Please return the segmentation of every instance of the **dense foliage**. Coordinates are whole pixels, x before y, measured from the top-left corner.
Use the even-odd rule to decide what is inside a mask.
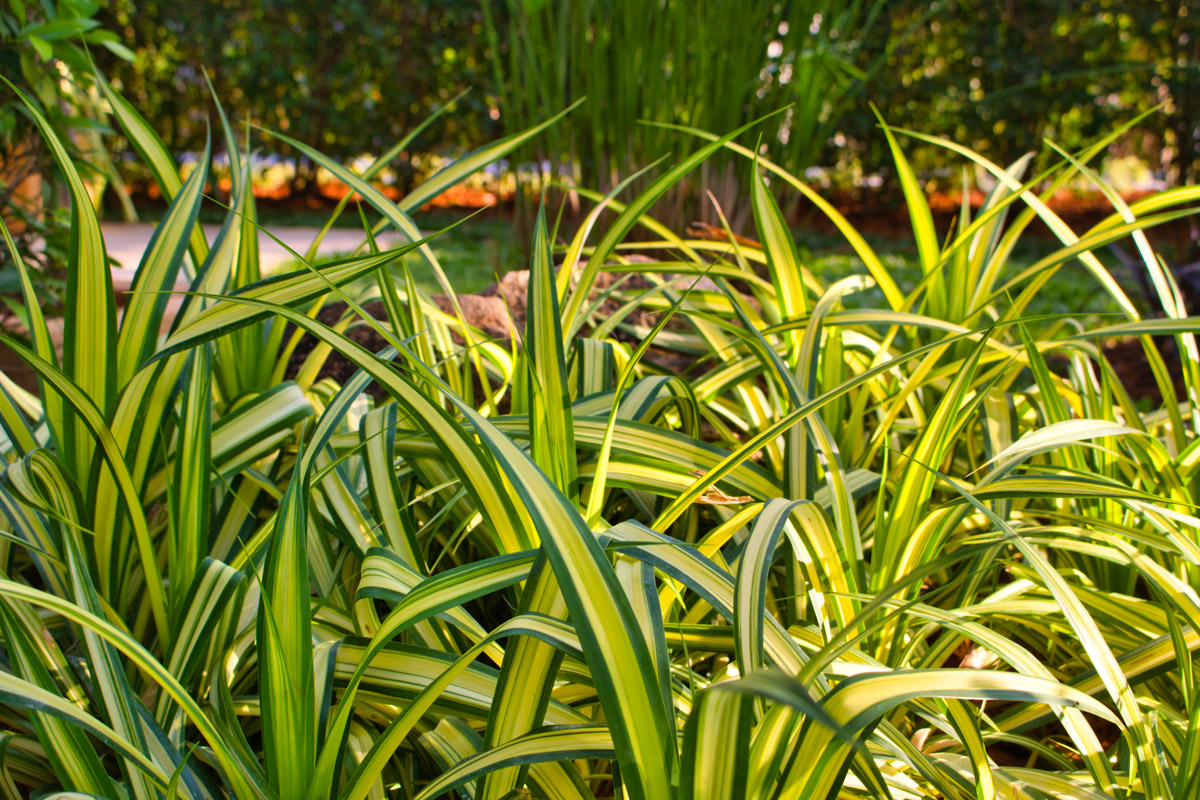
[[[739,1],[673,2],[583,2],[563,4],[509,0],[505,3],[483,3],[488,19],[501,106],[511,130],[518,130],[584,96],[590,99],[559,133],[552,132],[537,152],[558,168],[579,171],[573,177],[585,186],[609,188],[653,159],[673,152],[677,136],[661,125],[682,124],[705,130],[731,130],[769,112],[789,108],[762,127],[763,152],[794,171],[802,171],[822,152],[828,131],[835,125],[849,93],[868,76],[859,67],[858,41],[881,15],[883,3]],[[701,186],[736,191],[736,184],[708,172],[731,161],[719,155],[705,165]]]
[[[381,153],[431,109],[468,89],[475,89],[460,101],[460,113],[441,118],[420,142],[427,151],[479,145],[491,134],[484,83],[488,67],[483,48],[483,17],[476,0],[432,0],[378,3],[361,0],[205,0],[201,2],[161,2],[157,0],[113,0],[102,14],[137,54],[126,64],[102,56],[97,60],[114,81],[156,124],[174,152],[202,150],[211,100],[205,72],[235,118],[283,132],[340,159]],[[293,188],[315,190],[313,164],[283,142],[271,141],[270,150],[300,161]],[[412,169],[400,172],[400,188],[408,190]]]
[[[109,92],[117,120],[172,204],[140,266],[135,291],[118,320],[101,233],[81,180],[48,124],[31,110],[68,180],[75,213],[62,355],[31,301],[31,346],[4,341],[41,376],[41,401],[0,375],[3,446],[0,606],[0,791],[8,797],[62,789],[68,797],[417,798],[809,798],[1194,798],[1200,778],[1200,698],[1193,663],[1199,644],[1200,359],[1175,286],[1139,231],[1191,213],[1200,189],[1185,186],[1127,205],[1088,231],[1073,232],[1044,203],[1065,180],[1086,175],[1107,141],[1067,156],[1048,177],[997,166],[964,147],[912,133],[987,171],[997,185],[980,212],[939,233],[893,130],[884,129],[908,205],[923,281],[903,289],[858,233],[802,181],[744,146],[756,132],[701,137],[700,148],[631,197],[599,197],[583,228],[564,247],[539,215],[515,344],[487,340],[469,325],[410,214],[434,193],[523,143],[537,128],[455,163],[397,204],[307,144],[275,134],[359,192],[371,210],[360,254],[260,281],[254,205],[234,132],[219,130],[234,158],[233,210],[213,240],[195,225],[210,157],[182,181],[161,141],[128,102]],[[738,156],[754,220],[742,237],[683,239],[644,214],[656,198],[722,148]],[[826,286],[802,262],[764,177],[821,205],[865,267]],[[1112,298],[1122,315],[1085,328],[1076,318],[1030,316],[1029,303],[1072,260]],[[1131,236],[1165,316],[1144,320],[1093,251]],[[1101,342],[1135,336],[1164,400],[1141,410],[1115,376]],[[1013,275],[1008,256],[1036,217],[1058,237],[1035,264]],[[430,271],[444,284],[445,306],[416,290],[412,271]],[[333,352],[360,370],[342,384],[318,376]],[[1153,336],[1168,337],[1186,358],[1174,376]],[[379,253],[373,235],[391,226],[411,243]],[[842,299],[875,286],[879,303],[844,311]],[[317,308],[336,298],[347,311],[331,325],[318,321]],[[294,374],[286,367],[302,335],[313,345]],[[376,354],[360,345],[363,327],[388,345]],[[192,282],[186,297],[164,295],[182,275]],[[616,212],[597,242],[591,234],[605,209]],[[368,298],[381,299],[386,316],[366,314]],[[653,241],[626,241],[635,228],[651,231]]]
[[[425,110],[469,88],[464,113],[443,119],[418,145],[431,150],[478,146],[501,128],[513,133],[587,95],[591,99],[572,122],[536,148],[539,156],[574,159],[583,185],[601,187],[672,150],[670,132],[640,127],[637,120],[684,124],[708,130],[726,130],[789,102],[794,109],[762,129],[771,157],[798,174],[811,162],[844,166],[836,178],[881,169],[891,179],[867,103],[873,102],[898,124],[921,126],[1008,162],[1040,148],[1045,135],[1074,150],[1142,110],[1163,106],[1116,146],[1114,155],[1134,154],[1172,183],[1197,180],[1200,155],[1195,120],[1200,118],[1200,16],[1185,2],[1093,0],[1086,2],[823,2],[667,4],[450,0],[446,2],[277,2],[273,0],[208,0],[192,3],[115,0],[97,14],[137,55],[129,64],[102,50],[95,54],[101,66],[156,124],[175,153],[202,149],[209,104],[203,73],[207,68],[233,116],[286,132],[341,159],[379,152]],[[945,171],[945,160],[938,148],[917,147],[912,162],[922,176]],[[287,146],[275,141],[269,148],[294,156]],[[956,184],[958,173],[939,178]]]
[[[0,83],[0,209],[17,242],[21,259],[39,268],[33,273],[44,299],[51,301],[61,288],[49,278],[62,268],[69,233],[68,220],[56,201],[60,191],[57,171],[25,104],[18,100],[13,87],[23,91],[31,106],[43,115],[75,162],[90,170],[87,176],[101,185],[115,173],[97,134],[103,122],[85,48],[110,53],[116,61],[131,57],[114,32],[104,29],[96,18],[99,5],[81,0],[35,3],[10,0],[0,5],[0,74],[7,83]],[[9,251],[0,252],[0,291],[11,292],[18,286]]]
[[[1141,112],[1160,105],[1162,110],[1138,123],[1139,135],[1126,137],[1114,146],[1113,156],[1132,155],[1143,159],[1149,169],[1173,184],[1200,180],[1200,13],[1188,2],[1093,0],[1013,0],[981,3],[950,0],[934,5],[913,0],[888,4],[887,24],[871,31],[862,48],[875,51],[904,36],[887,59],[886,79],[872,82],[866,93],[893,122],[933,130],[1008,163],[1027,152],[1041,152],[1044,136],[1073,149]],[[883,153],[868,116],[850,115],[842,126],[863,162],[876,165]],[[943,151],[929,146],[914,154],[914,162],[924,174],[943,166]]]

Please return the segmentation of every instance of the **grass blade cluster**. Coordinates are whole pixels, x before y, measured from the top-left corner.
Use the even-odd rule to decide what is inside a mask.
[[[948,233],[939,232],[901,146],[907,132],[884,128],[910,210],[921,275],[915,287],[901,284],[851,224],[791,173],[729,136],[674,130],[669,135],[706,140],[695,155],[597,200],[580,233],[562,246],[540,211],[516,346],[490,340],[469,321],[446,284],[450,312],[416,288],[415,270],[445,278],[416,220],[417,201],[390,202],[362,176],[311,152],[365,201],[361,253],[264,279],[257,268],[258,226],[242,152],[231,160],[235,185],[225,224],[210,242],[196,223],[208,164],[181,181],[147,122],[107,85],[118,120],[173,202],[139,266],[133,299],[118,318],[91,203],[76,195],[75,288],[61,360],[38,313],[30,314],[30,344],[4,340],[40,377],[41,401],[0,385],[0,646],[0,793],[141,798],[633,798],[1193,798],[1200,767],[1195,653],[1200,647],[1200,453],[1194,335],[1199,329],[1144,230],[1195,212],[1193,186],[1124,204],[1090,230],[1072,231],[1046,201],[1070,177],[1087,176],[1100,146],[1064,156],[1056,170],[1037,177],[928,136],[996,177],[996,189]],[[720,241],[682,238],[646,215],[655,198],[719,151],[744,175],[753,227]],[[862,271],[824,284],[796,247],[774,194],[780,187],[808,196],[845,235]],[[1073,260],[1112,298],[1123,319],[1027,314],[1034,296]],[[1156,319],[1134,305],[1102,257],[1105,244],[1133,235],[1165,315]],[[1144,348],[1162,403],[1135,402],[1100,343],[1123,336]],[[542,124],[479,151],[427,190],[442,189],[545,129]],[[1034,266],[1017,271],[1009,256],[1035,218],[1055,234]],[[355,370],[342,382],[319,376],[334,356]],[[181,305],[166,296],[180,273],[193,281]],[[390,226],[406,243],[381,252],[375,235]],[[1186,363],[1177,376],[1161,338],[1171,337]],[[617,219],[593,242],[592,227],[609,210]],[[382,296],[387,319],[371,318],[366,300]],[[347,309],[338,320],[318,313],[336,300]]]

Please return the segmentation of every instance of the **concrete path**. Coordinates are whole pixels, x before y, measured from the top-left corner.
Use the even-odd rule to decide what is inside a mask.
[[[155,229],[152,223],[103,223],[101,227],[108,255],[121,265],[112,267],[113,285],[118,306],[118,316],[122,311],[138,265]],[[295,263],[295,258],[282,246],[265,235],[259,235],[260,265],[264,276],[283,271]],[[329,257],[353,252],[363,241],[364,235],[352,229],[333,229],[325,236],[318,251],[318,256]],[[302,256],[319,233],[317,228],[295,227],[272,230],[273,234]],[[63,320],[57,318],[46,320],[52,340],[61,351],[63,328]],[[175,295],[169,300],[163,323],[164,332],[168,328],[183,300],[182,295]],[[394,232],[379,237],[378,242],[381,248],[395,247],[401,240]],[[219,231],[219,226],[202,226],[210,245]],[[15,317],[10,317],[5,325],[12,330],[23,333],[24,329]],[[175,287],[179,291],[187,291],[190,282],[181,273]]]
[[[155,229],[152,223],[103,223],[101,227],[109,256],[118,261],[123,269],[135,270]],[[326,257],[352,252],[364,239],[363,233],[354,229],[334,229],[328,231],[317,254]],[[294,257],[278,244],[264,234],[259,235],[260,264],[264,274],[273,274],[294,261]],[[319,228],[301,227],[272,228],[271,232],[294,250],[303,255],[319,233]],[[400,238],[393,233],[380,237],[380,248],[395,247]],[[205,224],[203,228],[207,239],[211,243],[219,231],[219,226]]]
[[[119,315],[123,310],[125,294],[130,289],[136,269],[155,229],[155,225],[148,223],[102,223],[101,227],[108,255],[121,265],[112,269]],[[0,348],[0,382],[9,387],[9,379],[28,391],[37,392],[37,375],[6,348]],[[280,272],[295,263],[295,258],[283,247],[265,235],[259,235],[260,266],[265,276]],[[351,253],[364,241],[364,235],[355,229],[333,229],[324,237],[317,256],[326,257]],[[302,256],[319,233],[319,228],[292,227],[272,229],[272,233]],[[63,334],[63,321],[60,317],[46,320],[50,336],[61,355]],[[182,303],[182,295],[175,295],[168,302],[162,328],[165,334]],[[402,239],[392,231],[378,238],[380,248],[396,247]],[[204,225],[203,229],[210,245],[219,231],[219,226]],[[24,334],[24,329],[15,317],[10,317],[5,326],[14,332]],[[182,275],[175,288],[186,291],[190,284]]]

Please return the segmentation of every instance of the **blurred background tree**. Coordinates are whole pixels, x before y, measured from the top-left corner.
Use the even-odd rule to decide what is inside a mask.
[[[878,105],[889,124],[945,136],[984,153],[997,162],[1010,163],[1028,151],[1041,151],[1044,137],[1072,149],[1101,136],[1145,110],[1161,103],[1161,111],[1140,122],[1136,134],[1125,137],[1110,150],[1110,157],[1135,156],[1160,179],[1172,184],[1200,179],[1200,13],[1184,0],[1007,0],[946,0],[925,25],[912,28],[913,21],[927,17],[929,1],[896,0],[888,5],[887,23],[869,31],[861,49],[878,52],[903,33],[905,37],[886,59],[885,78],[873,82],[863,96]],[[878,167],[887,164],[886,149],[868,113],[844,114],[840,127],[848,148],[840,158]],[[936,179],[940,172],[950,183],[959,180],[956,170],[943,170],[944,150],[917,147],[914,157],[918,170]]]
[[[825,166],[824,178],[849,188],[869,174],[873,183],[892,181],[888,159],[867,103],[874,102],[890,123],[950,137],[1003,163],[1040,148],[1045,136],[1074,149],[1157,104],[1162,107],[1110,150],[1108,163],[1169,184],[1200,179],[1200,15],[1184,0],[896,0],[886,3],[863,0],[574,0],[557,4],[543,0],[294,0],[114,0],[104,8],[71,0],[103,27],[116,33],[134,55],[127,61],[114,40],[91,52],[99,65],[181,154],[200,149],[212,103],[203,72],[207,69],[231,116],[284,132],[340,158],[380,153],[438,104],[469,88],[473,91],[416,142],[417,151],[450,155],[546,118],[585,94],[589,101],[519,157],[539,167],[545,162],[581,185],[601,189],[656,158],[699,146],[697,140],[638,120],[683,124],[721,133],[790,103],[791,108],[761,128],[763,152],[796,173],[813,164]],[[931,188],[954,188],[961,176],[938,149],[914,146],[912,158]],[[714,188],[724,205],[738,195],[737,179],[718,158],[690,181],[692,200]],[[309,196],[316,191],[313,166],[298,158],[289,189]],[[393,165],[401,192],[419,177],[410,158]],[[296,156],[264,134],[263,150],[291,160]],[[53,47],[72,41],[62,30],[46,41]],[[38,54],[28,41],[24,65]]]
[[[119,179],[98,136],[105,129],[101,104],[93,82],[87,51],[111,55],[111,64],[122,63],[133,56],[113,31],[105,29],[96,17],[101,5],[91,0],[66,0],[35,2],[8,0],[0,6],[0,73],[45,117],[63,145],[81,166],[97,197],[109,179]],[[65,259],[69,218],[56,202],[61,183],[42,136],[37,133],[30,110],[8,84],[0,84],[0,203],[4,224],[15,239],[19,256],[34,268],[39,287],[52,304],[62,288],[53,278]],[[0,245],[0,293],[15,290],[18,278],[9,249]],[[129,213],[128,198],[122,195]]]
[[[661,155],[697,142],[638,120],[678,123],[721,133],[785,105],[792,107],[762,128],[764,151],[794,172],[821,163],[843,177],[886,168],[885,148],[867,104],[874,101],[889,123],[947,136],[1006,162],[1040,146],[1043,136],[1074,148],[1159,103],[1163,107],[1113,150],[1112,156],[1134,155],[1167,183],[1200,178],[1200,15],[1184,0],[891,0],[697,0],[628,0],[425,0],[294,0],[114,0],[94,16],[134,51],[131,62],[108,50],[93,51],[98,64],[180,152],[199,150],[212,101],[202,74],[206,68],[233,118],[277,129],[341,158],[381,152],[439,103],[470,87],[467,97],[422,137],[420,148],[450,153],[529,126],[586,95],[590,100],[523,157],[568,166],[582,185],[600,189]],[[943,169],[944,151],[916,148],[916,167],[930,178],[957,181],[957,171]],[[291,188],[312,193],[313,170],[301,160]],[[290,158],[287,148],[267,141],[267,150]]]
[[[153,120],[169,146],[180,152],[201,149],[212,99],[203,77],[206,69],[232,121],[246,121],[285,133],[334,157],[349,158],[385,150],[428,114],[430,109],[468,88],[477,88],[458,103],[458,112],[443,116],[421,139],[426,151],[448,150],[486,140],[496,133],[481,86],[488,66],[483,50],[482,14],[476,0],[377,2],[369,0],[205,0],[201,2],[167,2],[163,0],[115,0],[100,16],[125,39],[136,55],[132,62],[98,57],[101,68],[146,117]],[[310,195],[316,192],[315,166],[298,158],[291,190]],[[271,151],[290,158],[288,147],[267,142]],[[400,169],[401,190],[411,175]]]

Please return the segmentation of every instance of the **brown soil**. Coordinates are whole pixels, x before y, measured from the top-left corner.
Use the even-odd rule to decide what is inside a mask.
[[[1103,347],[1103,355],[1111,365],[1126,389],[1134,400],[1148,400],[1156,404],[1161,403],[1163,398],[1158,385],[1155,380],[1141,340],[1133,337],[1106,342]],[[1177,401],[1185,400],[1186,396],[1180,355],[1175,339],[1168,337],[1154,337],[1153,341],[1165,365],[1167,373],[1171,378]]]

